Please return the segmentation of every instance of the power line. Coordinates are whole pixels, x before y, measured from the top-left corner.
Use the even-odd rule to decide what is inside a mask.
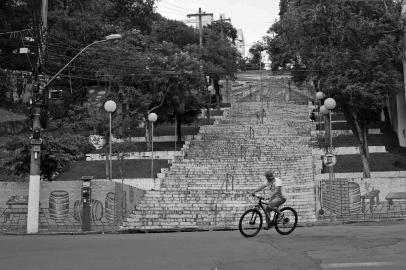
[[[172,3],[163,1],[163,0],[160,1],[160,2],[174,7],[188,12],[194,12],[194,10],[188,9]]]
[[[179,9],[171,7],[172,6],[166,6],[162,5],[157,8],[162,9],[166,9],[180,13],[185,14],[183,13],[188,13],[189,11],[183,9]]]

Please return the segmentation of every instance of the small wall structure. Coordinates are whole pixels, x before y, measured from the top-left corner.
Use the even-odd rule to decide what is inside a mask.
[[[330,179],[328,174],[318,175],[316,179],[317,214],[319,220],[328,219],[336,219],[352,221],[374,220],[406,218],[406,171],[400,171],[398,172],[378,172],[372,173],[372,178],[363,178],[361,173],[357,173],[335,174],[334,178]]]
[[[83,181],[55,181],[53,182],[41,182],[40,199],[39,228],[39,232],[78,232],[82,231],[82,210],[83,204],[81,196]],[[91,221],[91,231],[100,231],[105,232],[118,230],[124,219],[134,210],[136,206],[143,197],[144,191],[125,184],[107,181],[91,181],[90,185],[91,191],[90,217]],[[2,231],[11,232],[25,232],[27,223],[28,191],[28,182],[0,182],[0,227]]]

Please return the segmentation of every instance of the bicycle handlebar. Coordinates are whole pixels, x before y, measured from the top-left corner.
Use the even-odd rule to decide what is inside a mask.
[[[257,198],[261,200],[267,200],[269,199],[261,196],[259,196],[253,193],[251,193],[252,196]]]

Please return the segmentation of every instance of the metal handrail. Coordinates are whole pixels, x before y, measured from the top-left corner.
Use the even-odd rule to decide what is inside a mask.
[[[244,159],[246,159],[246,155],[247,151],[246,147],[243,145],[241,145],[240,148],[240,156],[242,160],[243,156],[243,148],[244,150]]]
[[[251,126],[250,128],[250,136],[249,134],[250,138],[250,139],[254,139],[255,135],[255,132],[253,128]]]

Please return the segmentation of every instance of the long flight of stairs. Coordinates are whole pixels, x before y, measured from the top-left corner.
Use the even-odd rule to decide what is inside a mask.
[[[142,201],[123,224],[122,229],[162,229],[191,228],[202,229],[237,228],[240,214],[255,203],[249,193],[264,181],[263,173],[270,169],[276,172],[276,175],[282,178],[288,198],[286,205],[293,206],[299,214],[299,223],[303,223],[315,221],[315,202],[310,135],[311,124],[308,119],[308,110],[307,106],[283,102],[284,97],[279,84],[274,84],[258,90],[255,94],[269,97],[268,102],[235,102],[222,119],[211,125],[201,127],[199,136],[194,139],[183,157],[176,160],[161,182],[160,190],[147,191]],[[267,116],[257,124],[256,113],[263,106]]]

